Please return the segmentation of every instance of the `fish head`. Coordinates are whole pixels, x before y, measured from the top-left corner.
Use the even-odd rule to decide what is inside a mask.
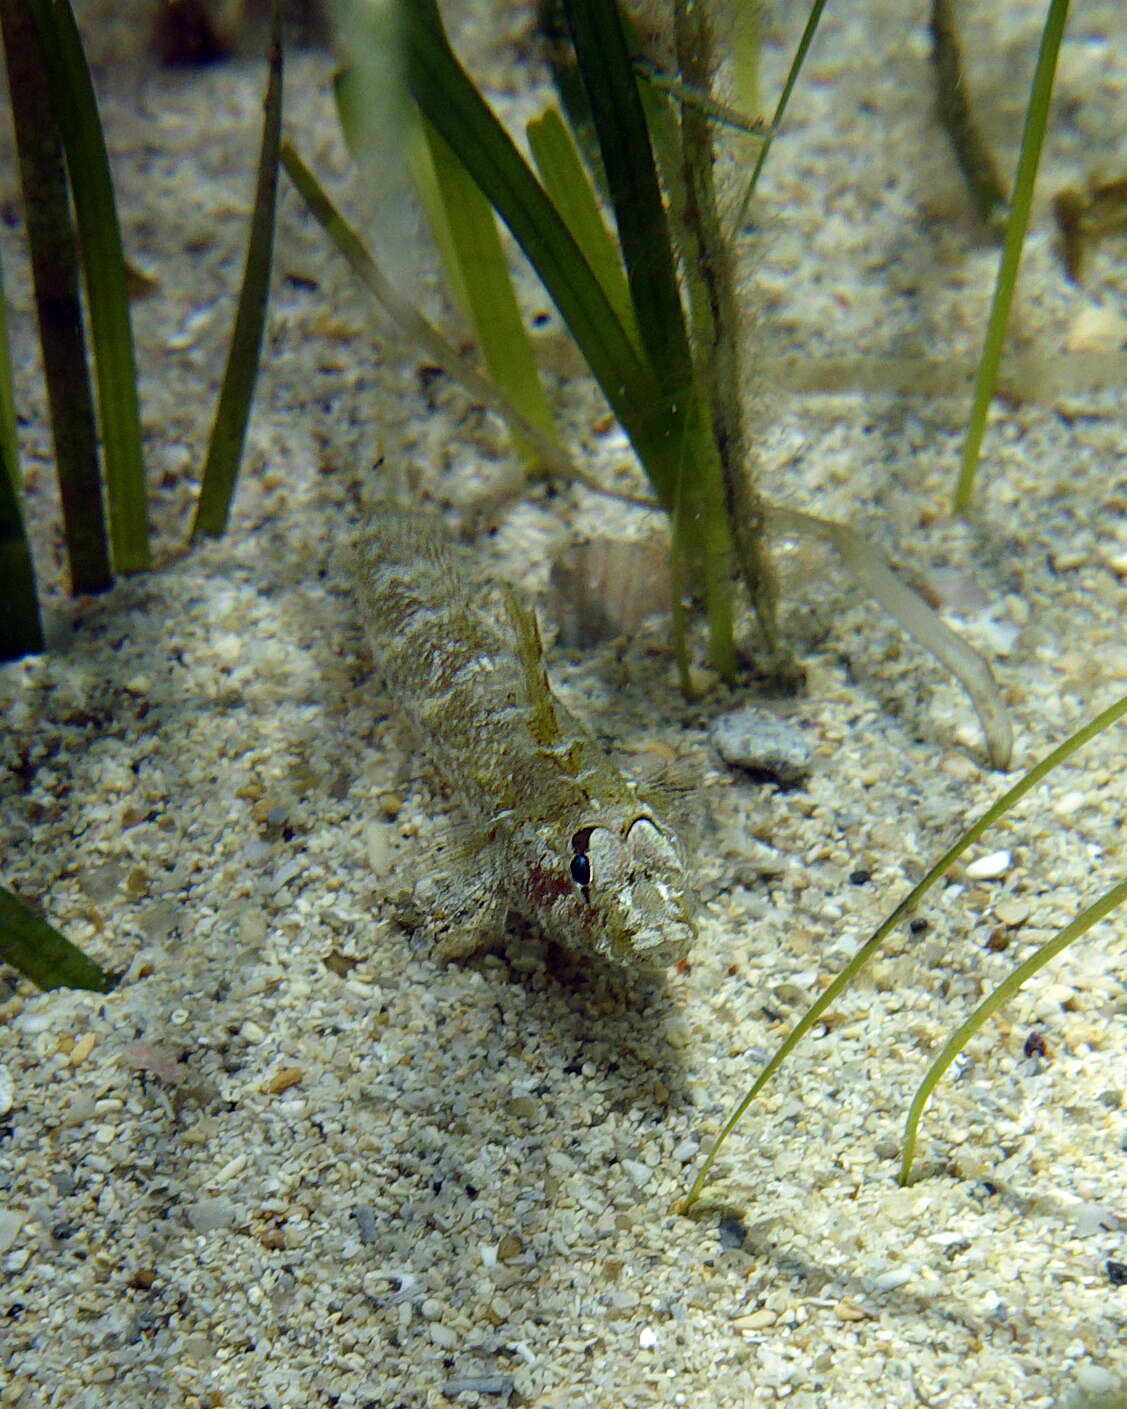
[[[695,905],[680,844],[674,834],[662,827],[650,814],[629,815],[619,826],[609,820],[579,827],[571,836],[570,876],[582,900],[580,920],[591,948],[624,966],[660,969],[684,959],[696,937]]]

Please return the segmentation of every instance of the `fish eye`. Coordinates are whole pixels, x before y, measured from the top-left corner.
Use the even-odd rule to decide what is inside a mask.
[[[590,885],[592,877],[592,870],[588,853],[594,826],[585,826],[576,831],[571,839],[572,856],[570,862],[570,874],[575,884],[584,889]]]

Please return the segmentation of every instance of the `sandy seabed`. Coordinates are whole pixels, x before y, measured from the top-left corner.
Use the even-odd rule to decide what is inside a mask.
[[[661,622],[585,653],[549,649],[559,693],[628,762],[670,761],[695,780],[694,876],[701,899],[701,938],[686,970],[648,981],[563,960],[524,936],[464,964],[444,966],[401,923],[404,895],[427,869],[468,864],[457,810],[400,730],[365,650],[343,553],[384,474],[464,517],[514,475],[503,432],[459,391],[383,342],[371,310],[288,187],[282,186],[271,315],[244,477],[227,537],[183,554],[241,263],[260,120],[262,62],[162,71],[139,43],[150,9],[78,5],[104,110],[128,253],[157,289],[134,308],[160,569],[77,603],[66,599],[27,275],[17,227],[4,245],[33,546],[45,586],[51,653],[1,668],[0,877],[123,979],[110,996],[35,992],[9,975],[0,987],[0,1406],[38,1406],[625,1406],[1048,1406],[1127,1385],[1127,1015],[1125,922],[1115,916],[1043,972],[976,1038],[931,1105],[912,1187],[896,1185],[903,1113],[946,1035],[1012,968],[1122,875],[1122,734],[1099,738],[958,867],[787,1064],[728,1145],[695,1219],[669,1215],[729,1111],[793,1021],[968,820],[1001,793],[965,696],[811,545],[779,545],[783,628],[809,675],[800,699],[758,701],[751,686],[682,701]],[[970,222],[956,169],[932,117],[925,5],[833,5],[764,176],[761,236],[748,246],[756,438],[765,494],[865,531],[992,662],[1016,726],[1016,768],[1026,767],[1127,688],[1127,440],[1120,392],[1046,382],[993,409],[974,514],[947,517],[967,398],[817,390],[817,362],[937,360],[968,375],[979,348],[998,255]],[[1127,239],[1111,237],[1092,252],[1083,288],[1066,281],[1054,244],[1051,194],[1127,162],[1127,26],[1116,4],[1076,7],[1066,41],[1014,321],[1015,342],[1047,367],[1120,352],[1127,338]],[[573,487],[537,487],[496,514],[476,546],[498,576],[541,594],[552,555],[581,534],[638,533],[645,516]],[[970,78],[1004,169],[1012,170],[1043,6],[966,5]],[[708,743],[713,718],[749,701],[785,721],[809,745],[808,777],[786,792],[726,767]],[[349,192],[323,52],[303,51],[288,63],[287,130],[336,191]],[[539,336],[570,446],[609,481],[629,457],[550,325]],[[507,113],[526,118],[546,96],[512,42],[528,21],[510,9],[468,26],[475,69]],[[766,25],[763,92],[777,93],[803,18],[797,12]],[[4,209],[19,209],[10,134],[4,131]],[[785,385],[794,358],[807,369],[801,394]]]

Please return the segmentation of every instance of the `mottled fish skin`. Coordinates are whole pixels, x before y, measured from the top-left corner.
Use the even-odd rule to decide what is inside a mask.
[[[467,553],[448,538],[437,518],[422,511],[379,505],[358,546],[355,590],[373,653],[384,681],[433,762],[455,792],[481,837],[474,856],[475,885],[496,901],[491,919],[508,907],[520,913],[547,937],[578,955],[597,953],[621,965],[653,969],[679,962],[695,940],[694,905],[680,843],[675,833],[551,693],[543,669],[535,620],[508,596],[509,630],[472,602]]]

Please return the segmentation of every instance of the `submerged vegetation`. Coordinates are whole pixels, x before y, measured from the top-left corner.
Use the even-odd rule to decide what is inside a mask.
[[[0,23],[16,142],[72,595],[106,591],[117,573],[141,572],[151,565],[141,419],[128,297],[130,271],[123,253],[107,153],[88,68],[69,0],[0,0]],[[254,390],[268,292],[282,108],[282,56],[279,14],[275,5],[258,186],[233,337],[203,474],[192,540],[224,531]],[[44,649],[33,560],[27,536],[2,291],[0,286],[0,662]],[[109,977],[11,892],[0,888],[0,956],[42,987],[67,986],[106,991]],[[83,291],[90,329],[97,394],[96,410],[83,320]]]
[[[698,1201],[709,1173],[723,1145],[761,1091],[805,1035],[810,1032],[859,973],[874,958],[889,935],[914,912],[927,894],[941,881],[956,861],[1056,768],[1068,760],[1093,739],[1127,715],[1127,696],[1120,698],[1037,763],[959,836],[873,933],[793,1027],[723,1127],[680,1208],[687,1212]],[[981,1027],[1024,983],[1069,945],[1085,934],[1127,898],[1127,882],[1118,882],[1014,971],[953,1034],[922,1080],[908,1114],[900,1175],[902,1185],[909,1181],[919,1126],[927,1100],[947,1069]]]
[[[710,21],[700,8],[676,0],[654,49],[670,54],[677,74],[662,73],[636,30],[611,2],[547,4],[539,13],[570,134],[555,107],[527,123],[526,136],[538,171],[533,171],[453,53],[433,0],[407,0],[395,11],[349,6],[352,65],[338,79],[337,94],[344,130],[362,163],[383,165],[385,153],[370,146],[379,124],[360,98],[398,52],[412,106],[394,112],[452,289],[477,336],[488,367],[503,369],[490,394],[527,453],[545,447],[544,467],[556,473],[561,459],[495,231],[483,196],[507,226],[551,298],[628,437],[672,528],[673,634],[683,687],[691,690],[684,587],[703,595],[713,667],[727,680],[736,672],[731,568],[737,565],[767,649],[767,673],[776,683],[795,689],[802,677],[777,629],[767,529],[785,521],[787,533],[828,538],[858,582],[961,681],[980,715],[992,764],[1005,768],[1012,748],[1009,722],[987,664],[905,588],[854,530],[789,511],[782,516],[765,505],[756,482],[754,448],[744,426],[742,356],[755,339],[735,290],[735,248],[774,125],[780,122],[823,9],[813,5],[770,128],[716,101],[709,90],[716,64]],[[399,327],[433,352],[442,337],[409,311],[293,149],[285,147],[282,160],[312,209]],[[726,229],[715,182],[714,130],[733,126],[762,145],[733,229]],[[605,191],[618,239],[608,235],[595,191]],[[461,358],[446,345],[439,364],[460,378]],[[461,379],[477,395],[481,378]]]
[[[130,269],[124,256],[106,148],[90,75],[69,0],[0,0],[0,20],[19,166],[72,595],[105,591],[116,574],[149,569],[151,554],[138,382],[129,308]],[[206,461],[192,538],[222,532],[234,487],[257,372],[271,257],[282,104],[282,50],[278,17],[275,13],[258,186],[234,332]],[[4,470],[0,502],[0,583],[5,609],[0,610],[0,661],[43,649],[31,555],[23,524],[22,487],[4,320],[0,317],[0,451]],[[85,345],[84,308],[89,322],[92,356]]]

